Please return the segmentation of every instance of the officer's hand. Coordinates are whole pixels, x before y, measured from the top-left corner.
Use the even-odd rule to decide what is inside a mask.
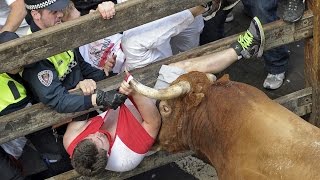
[[[90,79],[86,79],[84,80],[79,82],[77,86],[78,89],[79,87],[82,91],[84,95],[89,95],[93,94],[96,88],[96,82],[94,80]]]
[[[127,96],[123,94],[118,92],[117,90],[113,90],[105,92],[100,90],[97,90],[97,95],[96,102],[98,106],[102,106],[101,105],[107,108],[117,109],[120,105],[124,103],[127,98]]]

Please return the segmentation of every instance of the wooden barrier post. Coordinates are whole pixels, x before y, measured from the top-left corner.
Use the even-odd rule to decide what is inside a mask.
[[[309,122],[319,127],[320,127],[320,69],[319,65],[320,59],[320,7],[320,1],[318,0],[314,1],[312,0],[308,0],[307,2],[308,6],[313,12],[314,17],[313,18],[313,38],[310,38],[306,40],[305,49],[305,74],[306,86],[312,86],[312,111],[311,116]]]

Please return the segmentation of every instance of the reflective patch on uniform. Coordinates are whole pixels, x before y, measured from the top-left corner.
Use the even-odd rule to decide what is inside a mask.
[[[72,72],[72,68],[76,66],[77,65],[77,61],[74,59],[69,63],[68,68],[64,74],[58,79],[61,81],[63,81],[66,77],[66,76]]]
[[[38,73],[38,78],[43,85],[47,87],[51,85],[53,78],[53,72],[50,70],[44,70]]]
[[[59,59],[61,60],[57,60],[59,61],[57,63],[59,67],[63,62],[63,60]]]

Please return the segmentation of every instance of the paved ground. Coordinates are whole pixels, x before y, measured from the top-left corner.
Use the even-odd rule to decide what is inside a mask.
[[[272,99],[280,97],[284,95],[304,88],[304,74],[303,70],[304,66],[304,45],[303,41],[289,44],[290,59],[288,71],[286,75],[286,79],[282,87],[276,90],[266,90],[261,86],[266,76],[264,69],[263,59],[247,60],[243,60],[236,63],[218,75],[221,75],[227,73],[230,75],[230,79],[252,85],[262,90]],[[175,163],[171,163],[165,166],[153,170],[129,179],[134,180],[138,180],[151,179],[156,180],[169,179],[182,180],[205,179],[217,179],[215,171],[212,167],[202,163],[197,159],[193,157],[189,157]],[[226,36],[244,31],[250,23],[250,18],[245,15],[244,16],[242,4],[240,2],[233,11],[235,17],[234,21],[225,24],[225,30]],[[185,172],[191,173],[191,175]]]

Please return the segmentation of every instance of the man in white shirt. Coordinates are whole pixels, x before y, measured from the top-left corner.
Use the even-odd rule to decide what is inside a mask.
[[[0,0],[0,33],[6,31],[12,32],[16,32],[20,37],[26,34],[29,27],[25,20],[24,19],[26,15],[26,11],[23,0]]]
[[[185,43],[176,38],[174,42],[180,42],[181,47],[175,46],[175,49],[186,50],[198,45],[198,40],[193,41],[189,41],[189,38],[196,39],[190,37],[197,36],[195,32],[200,33],[201,30],[197,28],[193,28],[195,31],[187,29],[199,24],[197,22],[202,13],[205,11],[204,7],[198,6],[154,21],[128,30],[123,32],[123,34],[118,34],[81,46],[79,50],[85,61],[98,68],[104,67],[106,61],[114,55],[116,58],[116,63],[113,72],[118,73],[123,71],[125,66],[129,70],[136,68],[140,68],[154,62],[168,57],[173,55],[173,50],[170,42],[171,38],[176,36],[179,34],[184,37]],[[65,9],[64,14],[63,21],[69,21],[77,18],[81,15],[79,12],[72,3]],[[106,10],[108,4],[106,2],[98,5],[98,10],[105,8]],[[102,12],[107,11],[102,9]]]

